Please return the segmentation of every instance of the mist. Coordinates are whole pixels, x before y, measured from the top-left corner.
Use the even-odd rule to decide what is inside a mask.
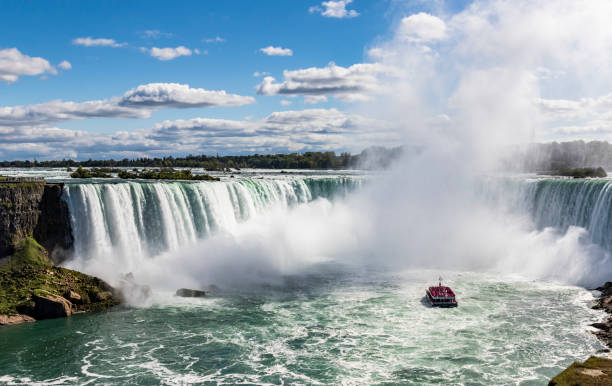
[[[293,207],[277,206],[186,247],[154,257],[127,257],[120,254],[96,259],[75,258],[69,265],[117,282],[122,273],[133,272],[138,280],[166,292],[181,287],[203,288],[208,285],[242,289],[264,284],[282,285],[285,277],[321,269],[331,262],[355,269],[433,269],[459,271],[482,271],[589,286],[601,283],[611,272],[608,253],[590,241],[586,229],[572,226],[563,231],[553,228],[537,229],[527,214],[515,211],[503,202],[512,202],[514,192],[498,190],[496,204],[486,200],[481,191],[484,178],[499,168],[500,156],[508,146],[530,142],[547,131],[546,117],[535,102],[544,97],[555,98],[562,89],[573,88],[578,93],[598,93],[612,80],[608,68],[612,30],[605,16],[610,14],[612,4],[602,1],[476,1],[462,12],[448,17],[442,8],[435,14],[417,14],[394,21],[389,34],[367,50],[369,59],[387,68],[376,93],[355,108],[363,115],[392,122],[403,139],[401,145],[421,149],[395,162],[391,169],[370,178],[368,183],[344,200],[319,199]],[[593,86],[594,73],[598,73],[598,87]],[[559,74],[553,79],[541,74]]]

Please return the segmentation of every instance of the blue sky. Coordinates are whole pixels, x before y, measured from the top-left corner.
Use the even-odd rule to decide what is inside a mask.
[[[461,17],[470,12],[479,16],[479,6],[510,14],[492,1],[438,1],[293,0],[289,1],[183,1],[179,3],[148,1],[79,2],[75,1],[2,1],[0,9],[0,159],[29,158],[110,158],[217,152],[221,154],[287,152],[312,150],[357,151],[370,144],[394,145],[400,142],[390,123],[362,114],[364,103],[373,101],[372,94],[380,93],[379,74],[390,74],[387,59],[377,58],[370,50],[386,48],[416,53],[396,44],[402,28],[419,38],[404,38],[404,44],[439,49],[439,56],[448,56],[447,65],[454,62],[458,44],[448,31],[462,32]],[[578,97],[557,84],[549,85],[552,103],[542,102],[549,111],[560,109],[553,101]],[[137,106],[124,95],[137,87],[139,99]],[[463,76],[454,66],[448,78]],[[600,98],[604,91],[594,90],[589,97]],[[449,86],[443,94],[452,95],[454,88]],[[441,36],[428,35],[437,29]]]
[[[0,106],[10,106],[38,104],[52,100],[77,101],[96,100],[118,96],[139,85],[151,83],[178,83],[209,90],[225,90],[229,93],[256,96],[256,103],[243,106],[183,109],[165,109],[155,112],[148,119],[109,119],[103,118],[71,120],[54,125],[61,128],[105,133],[149,127],[160,121],[201,117],[232,119],[259,119],[273,112],[309,108],[297,100],[290,106],[281,106],[279,96],[257,96],[254,90],[262,78],[252,76],[256,71],[282,77],[282,70],[325,66],[332,61],[341,66],[362,62],[365,48],[378,36],[386,33],[390,22],[395,16],[389,13],[390,3],[386,1],[358,1],[346,7],[358,11],[358,17],[335,18],[308,11],[310,7],[321,6],[319,1],[186,1],[179,4],[145,1],[74,2],[58,1],[41,2],[29,1],[6,1],[0,3],[0,49],[17,48],[23,55],[45,58],[53,67],[65,60],[71,64],[71,70],[59,70],[57,75],[20,76],[17,82],[0,83]],[[201,53],[165,61],[161,61],[141,51],[141,47],[174,47],[183,46]],[[121,47],[75,45],[73,40],[80,37],[114,39]],[[293,56],[268,56],[258,50],[269,45],[291,48]],[[316,107],[338,108],[341,103],[330,101]]]

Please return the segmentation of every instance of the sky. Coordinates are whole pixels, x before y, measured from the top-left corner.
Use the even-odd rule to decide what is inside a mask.
[[[144,1],[79,2],[75,1],[2,1],[0,9],[0,159],[94,159],[197,154],[240,154],[318,151],[357,152],[371,145],[396,146],[406,142],[404,119],[387,111],[385,101],[395,97],[419,82],[418,96],[425,100],[423,125],[451,127],[458,113],[457,96],[466,77],[483,70],[516,68],[534,78],[528,87],[529,95],[521,95],[538,113],[528,124],[532,140],[607,139],[612,129],[607,108],[612,105],[611,83],[607,68],[609,56],[601,51],[610,48],[610,8],[603,1],[456,1],[428,0],[230,1],[185,1],[174,3]]]

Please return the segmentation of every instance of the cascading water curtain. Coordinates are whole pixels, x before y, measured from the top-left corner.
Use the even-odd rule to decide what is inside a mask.
[[[219,230],[231,230],[238,223],[246,220],[272,206],[289,207],[319,198],[331,199],[344,196],[361,185],[363,180],[359,178],[298,178],[294,179],[244,179],[233,181],[211,182],[134,182],[87,184],[67,184],[64,189],[64,198],[69,207],[77,257],[101,256],[113,253],[136,256],[154,256],[165,251],[174,250]]]

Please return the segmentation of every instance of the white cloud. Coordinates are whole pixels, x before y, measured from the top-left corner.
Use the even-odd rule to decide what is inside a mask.
[[[87,47],[94,47],[98,46],[111,47],[115,48],[120,47],[127,45],[127,43],[118,43],[113,39],[105,38],[101,38],[81,37],[73,40],[72,43],[75,45],[79,45]]]
[[[255,77],[266,76],[271,74],[268,72],[261,72],[257,71],[253,73],[253,76]]]
[[[357,16],[360,14],[354,10],[347,10],[346,7],[354,0],[331,0],[329,1],[325,1],[321,3],[321,6],[314,6],[309,8],[309,13],[320,13],[323,17],[338,18],[352,18]]]
[[[0,81],[4,81],[10,83],[16,82],[20,76],[26,75],[31,76],[40,75],[48,73],[53,74],[57,73],[56,69],[45,59],[38,57],[31,57],[22,53],[16,48],[0,49]]]
[[[397,77],[381,78],[381,87],[393,91],[379,94],[373,113],[397,114],[396,121],[401,121],[403,116],[419,117],[406,125],[406,139],[413,142],[428,141],[439,132],[452,133],[453,141],[477,148],[484,153],[500,144],[545,140],[568,139],[572,136],[608,134],[605,139],[612,140],[612,122],[608,95],[612,90],[612,25],[609,21],[612,10],[612,2],[604,0],[524,0],[502,1],[474,0],[457,14],[433,14],[419,13],[401,18],[388,41],[378,41],[366,50],[371,61],[396,69]],[[429,118],[440,114],[452,117],[452,123],[441,129],[430,123]],[[267,85],[280,85],[280,80]]]
[[[282,106],[288,106],[292,104],[292,101],[288,100],[281,100],[280,103]]]
[[[192,56],[192,50],[183,46],[177,46],[179,47],[171,48],[173,47],[161,48],[153,47],[148,51],[151,56],[156,58],[162,61],[166,61],[174,59],[181,56]]]
[[[283,48],[279,46],[278,47],[274,46],[269,46],[262,48],[259,50],[269,56],[291,56],[293,55],[293,51],[291,49],[287,48]]]
[[[106,134],[63,129],[52,127],[0,127],[0,159],[33,158],[43,159],[68,157],[81,159],[92,158],[115,158],[168,155],[214,153],[232,154],[241,153],[270,153],[306,150],[322,151],[343,149],[358,151],[371,144],[392,145],[397,139],[390,131],[388,123],[369,119],[356,115],[349,115],[334,109],[311,109],[311,110],[276,112],[256,121],[237,121],[220,119],[198,118],[161,122],[148,129],[143,129],[131,132],[122,131]]]
[[[204,107],[221,106],[237,106],[252,103],[254,103],[254,98],[249,96],[244,96],[233,94],[227,94],[225,90],[219,91],[213,91],[200,88],[192,88],[185,84],[167,83],[150,83],[152,84],[141,85],[126,92],[119,103],[120,105],[125,106],[173,107],[178,108]]]
[[[216,43],[223,43],[227,40],[219,36],[217,36],[213,38],[207,38],[203,40],[204,42],[209,44]]]
[[[154,29],[156,30],[146,30],[139,33],[139,34],[142,38],[149,39],[155,39],[172,37],[173,35],[172,33],[164,32]]]
[[[302,95],[312,97],[308,100],[313,101],[313,97],[318,97],[331,95],[343,101],[367,100],[370,95],[382,91],[381,84],[379,77],[391,73],[392,69],[377,63],[364,63],[356,64],[345,68],[331,63],[326,67],[320,68],[314,67],[305,69],[283,72],[284,82],[277,83],[274,77],[266,76],[257,88],[257,93],[261,95]]]
[[[150,116],[152,111],[164,108],[197,108],[221,106],[237,106],[254,103],[254,97],[229,94],[224,91],[214,91],[197,88],[192,88],[185,84],[165,83],[152,83],[139,86],[126,92],[123,96],[100,100],[81,102],[61,101],[61,100],[26,106],[20,106],[0,107],[0,127],[35,126],[42,126],[57,122],[77,119],[96,118],[146,118]]]
[[[323,102],[327,102],[328,98],[324,95],[306,95],[304,98],[304,103],[307,104],[317,104]]]
[[[399,27],[397,33],[400,38],[408,41],[417,42],[432,42],[445,39],[447,36],[447,26],[443,20],[435,16],[422,12],[404,18],[402,19]]]
[[[58,67],[64,70],[68,70],[72,69],[72,67],[71,63],[65,60],[58,64]]]

